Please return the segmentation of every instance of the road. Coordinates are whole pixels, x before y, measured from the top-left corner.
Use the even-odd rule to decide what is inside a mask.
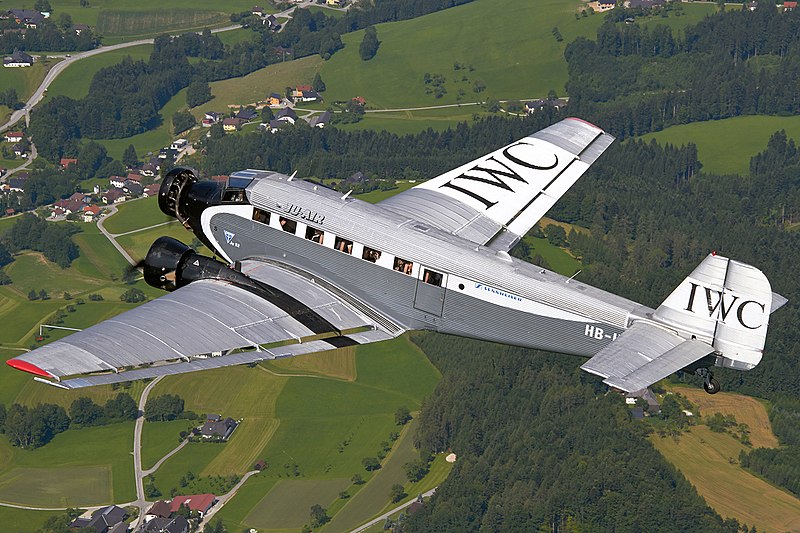
[[[349,533],[358,533],[367,529],[372,526],[381,522],[393,514],[398,512],[413,504],[417,499],[413,499],[391,510],[355,529]],[[434,487],[434,488],[422,494],[423,499],[433,495],[438,487]]]
[[[198,531],[203,531],[205,526],[211,519],[238,491],[241,487],[250,477],[259,473],[259,471],[250,471],[245,474],[235,486],[227,493],[218,497],[217,502],[214,506],[203,518],[198,527]]]
[[[134,476],[136,486],[137,500],[131,504],[139,509],[139,515],[134,526],[138,526],[142,519],[149,503],[146,499],[144,492],[141,462],[141,436],[144,423],[144,410],[148,396],[152,389],[164,376],[159,376],[147,384],[139,400],[138,408],[140,412],[140,416],[136,419],[133,445],[134,467]]]
[[[115,236],[106,230],[103,224],[106,218],[116,213],[118,209],[116,205],[111,205],[109,214],[100,218],[97,223],[98,228],[103,234],[129,263],[131,265],[136,265],[136,262],[120,244],[116,241]]]

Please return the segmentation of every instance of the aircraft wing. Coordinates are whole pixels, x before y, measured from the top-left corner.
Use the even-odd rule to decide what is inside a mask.
[[[615,139],[596,126],[579,119],[568,118],[471,162],[382,201],[380,205],[414,219],[497,250],[508,251],[518,242],[577,180]]]
[[[64,388],[78,388],[274,359],[389,339],[401,333],[401,329],[349,295],[273,265],[257,261],[245,261],[241,270],[262,284],[264,290],[257,293],[220,280],[200,280],[122,314],[8,361],[9,366],[38,375],[36,379]],[[212,357],[213,352],[226,352],[231,350],[235,353]]]
[[[686,340],[672,332],[652,324],[637,322],[582,366],[583,370],[603,377],[605,383],[612,387],[628,392],[635,392],[643,389],[715,351],[713,347],[699,340]]]

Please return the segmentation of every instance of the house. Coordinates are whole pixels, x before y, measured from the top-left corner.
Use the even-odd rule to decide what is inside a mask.
[[[342,0],[326,0],[326,4],[330,6],[339,7],[343,6],[344,1]]]
[[[24,135],[22,132],[9,132],[4,135],[4,140],[7,142],[15,143],[19,142],[23,139]]]
[[[142,181],[143,177],[142,175],[135,173],[129,173],[125,179],[126,181],[130,181],[134,182],[139,183]]]
[[[254,6],[251,11],[252,15],[260,17],[264,17],[265,13],[263,7],[259,6]]]
[[[302,100],[304,94],[302,93],[313,92],[313,88],[309,85],[299,85],[293,90],[291,95],[293,99],[298,100]]]
[[[77,165],[78,163],[78,159],[74,158],[61,158],[60,161],[60,165],[62,169],[67,169],[68,166],[73,165]]]
[[[63,209],[59,207],[55,207],[52,211],[50,217],[54,219],[62,217],[66,215],[66,213]]]
[[[177,516],[173,518],[154,518],[147,522],[145,524],[139,531],[143,533],[188,533],[189,529],[189,522],[182,516]]]
[[[187,140],[182,138],[176,140],[171,143],[170,148],[172,150],[181,151],[187,147],[189,146],[189,144]]]
[[[350,184],[360,184],[366,182],[368,179],[366,175],[359,171],[345,179],[345,183]]]
[[[76,35],[81,35],[82,32],[90,29],[89,25],[84,24],[76,23],[78,24],[73,24],[72,29],[75,31]]]
[[[203,438],[208,439],[216,437],[224,440],[228,439],[238,425],[236,421],[229,417],[224,419],[208,420],[200,428],[199,433]]]
[[[8,11],[9,16],[14,19],[16,23],[26,26],[28,28],[35,28],[43,22],[46,17],[41,13],[39,11],[23,9],[13,9]]]
[[[17,50],[10,56],[4,57],[4,67],[29,67],[35,62],[32,56],[26,53]]]
[[[365,107],[366,103],[365,99],[361,96],[357,96],[351,99],[354,103]]]
[[[155,518],[169,518],[171,514],[170,507],[169,503],[163,500],[159,500],[154,503],[146,512],[144,516],[144,521],[147,522]]]
[[[276,31],[280,30],[281,26],[278,22],[276,17],[273,15],[268,15],[264,20],[264,24],[268,26],[268,29],[272,31]]]
[[[332,114],[328,111],[324,111],[321,115],[317,115],[313,116],[309,122],[310,126],[313,127],[323,128],[330,121]]]
[[[227,132],[231,132],[239,130],[245,121],[239,118],[227,118],[223,120],[223,129]]]
[[[120,188],[114,188],[110,189],[106,192],[102,194],[101,199],[106,204],[114,204],[124,202],[126,199],[124,191]]]
[[[302,91],[298,97],[295,99],[304,102],[317,101],[322,99],[320,95],[316,91],[311,90],[307,91]]]
[[[8,184],[10,188],[10,191],[17,192],[24,192],[25,184],[28,178],[25,176],[20,176],[18,175],[14,177],[8,179]]]
[[[214,124],[215,124],[224,118],[224,114],[212,111],[204,113],[204,118],[201,123],[205,127],[209,127]]]
[[[137,197],[141,196],[143,192],[143,187],[140,183],[130,180],[126,180],[123,184],[122,190],[128,195],[132,196]]]
[[[289,123],[290,122],[278,120],[272,120],[268,123],[264,123],[260,124],[260,128],[266,130],[270,131],[270,133],[277,133],[281,128],[288,127]]]
[[[648,403],[648,413],[656,413],[660,411],[660,406],[653,392],[648,388],[642,390],[626,394],[626,403],[630,405],[635,405],[637,398],[642,398]]]
[[[216,498],[214,494],[207,493],[207,494],[180,496],[175,496],[170,503],[170,511],[173,513],[177,512],[181,506],[187,507],[191,510],[199,513],[202,518],[206,513],[216,502]]]
[[[27,155],[27,147],[25,146],[21,143],[17,143],[12,146],[12,149],[15,155],[19,157],[22,157]]]
[[[758,5],[758,3],[754,0],[752,0],[746,4],[747,9],[751,11],[755,11],[757,9]]]
[[[98,533],[108,533],[112,531],[127,531],[127,525],[123,522],[129,515],[125,510],[115,505],[112,505],[107,507],[101,508],[92,513],[91,518],[78,518],[68,525],[70,528],[83,529],[95,531]],[[124,529],[117,528],[118,524],[123,524]]]
[[[616,2],[608,0],[596,0],[589,3],[588,6],[596,12],[601,12],[610,10],[616,7]]]
[[[791,11],[797,8],[799,2],[795,1],[784,1],[783,4],[783,11],[786,12]]]
[[[295,124],[298,117],[295,111],[291,108],[287,107],[279,111],[275,117],[275,120],[288,123]]]
[[[161,187],[157,184],[150,184],[143,188],[142,196],[146,197],[157,196]]]
[[[89,223],[94,221],[100,215],[101,209],[97,206],[88,205],[83,207],[83,216],[84,222]]]
[[[116,176],[112,176],[110,177],[109,178],[109,183],[111,187],[116,188],[122,188],[125,179],[124,177]]]
[[[258,117],[258,113],[252,109],[241,109],[235,117],[244,121],[248,122]]]

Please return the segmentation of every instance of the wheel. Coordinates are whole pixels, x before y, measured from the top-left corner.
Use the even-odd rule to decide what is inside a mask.
[[[712,377],[704,383],[704,387],[705,391],[709,394],[715,394],[720,391],[720,387],[719,382],[714,378]]]

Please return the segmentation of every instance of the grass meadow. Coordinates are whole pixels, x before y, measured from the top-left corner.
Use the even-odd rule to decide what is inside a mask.
[[[715,174],[733,174],[748,175],[750,158],[760,152],[765,150],[770,136],[777,131],[785,130],[788,136],[796,140],[800,139],[800,117],[796,116],[787,117],[752,115],[713,121],[700,122],[667,128],[662,131],[642,136],[643,140],[655,139],[660,144],[684,145],[690,142],[697,145],[699,158],[702,164],[704,172]]]
[[[79,60],[74,63],[56,78],[48,89],[47,96],[52,97],[62,95],[75,99],[79,99],[87,96],[92,78],[100,69],[120,63],[124,58],[129,56],[135,60],[147,60],[152,50],[152,45],[141,45],[120,50],[114,50]]]
[[[104,226],[111,234],[119,234],[137,230],[143,228],[166,222],[171,222],[176,219],[168,217],[161,212],[158,206],[158,200],[156,196],[152,196],[118,204],[118,212],[104,221]]]
[[[61,512],[47,511],[35,511],[4,507],[0,507],[0,521],[6,530],[12,532],[27,532],[34,531],[40,528],[48,518],[52,516],[61,515]]]
[[[19,99],[25,101],[31,96],[36,88],[40,85],[44,78],[46,73],[46,68],[42,61],[34,63],[31,67],[19,68],[0,68],[0,91],[4,91],[12,88],[16,90]]]

